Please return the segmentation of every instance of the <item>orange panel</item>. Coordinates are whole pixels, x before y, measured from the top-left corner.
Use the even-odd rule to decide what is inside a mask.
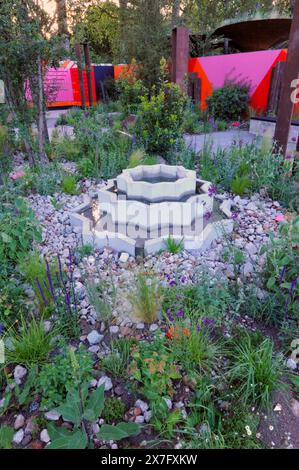
[[[273,63],[271,67],[265,76],[256,89],[252,96],[250,101],[250,105],[256,110],[259,115],[267,109],[268,99],[270,87],[271,77],[272,71],[273,69],[279,61],[286,61],[287,52],[286,50],[282,50]]]
[[[211,96],[213,91],[212,86],[205,73],[200,63],[200,59],[198,58],[193,58],[189,60],[189,73],[196,73],[201,80],[201,105],[200,103],[201,110],[205,110],[207,107],[206,101],[207,97]]]

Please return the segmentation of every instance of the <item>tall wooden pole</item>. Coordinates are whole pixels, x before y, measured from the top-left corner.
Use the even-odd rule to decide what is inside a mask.
[[[292,23],[290,33],[288,51],[284,74],[282,84],[282,88],[278,111],[277,121],[274,138],[275,144],[277,149],[282,149],[283,155],[285,158],[287,149],[290,127],[294,108],[294,104],[291,99],[291,95],[292,91],[291,84],[299,75],[299,0],[295,0]]]
[[[188,28],[184,27],[178,27],[173,29],[172,34],[172,82],[179,85],[183,91],[187,92],[187,85],[186,80],[188,76],[189,52],[189,37],[190,33]]]
[[[87,75],[88,90],[89,96],[89,106],[91,106],[92,107],[95,102],[94,99],[93,95],[92,78],[91,70],[92,66],[90,58],[89,46],[88,44],[84,44],[84,52],[85,60]]]
[[[82,108],[85,109],[86,107],[86,103],[84,89],[84,81],[82,67],[81,54],[81,50],[80,45],[81,44],[77,43],[75,45],[75,52],[77,60],[78,73],[79,77],[79,83],[81,99],[82,104]]]

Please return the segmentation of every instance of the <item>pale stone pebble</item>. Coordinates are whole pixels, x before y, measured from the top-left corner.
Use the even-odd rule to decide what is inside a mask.
[[[58,421],[60,419],[61,413],[58,412],[54,410],[50,411],[49,411],[45,413],[45,418],[50,421]]]
[[[104,336],[99,334],[96,330],[92,330],[87,336],[87,339],[89,343],[91,346],[100,343]]]
[[[109,330],[111,334],[117,334],[119,331],[119,327],[117,325],[114,325],[110,326]]]
[[[24,431],[25,430],[21,429],[19,430],[14,434],[13,439],[13,443],[17,445],[20,445],[24,437]]]
[[[135,418],[135,423],[142,424],[144,423],[145,419],[143,415],[140,415]]]
[[[103,383],[104,385],[105,392],[106,391],[112,390],[113,386],[111,379],[107,376],[103,376],[98,380],[97,387],[100,387]]]
[[[25,423],[25,419],[23,415],[21,414],[19,414],[16,418],[14,424],[14,429],[17,430],[18,430],[23,427]]]
[[[139,408],[142,412],[143,413],[147,411],[149,407],[149,405],[145,402],[139,399],[135,402],[135,406]]]
[[[50,437],[48,433],[47,429],[43,429],[40,434],[40,440],[45,443],[46,443],[46,444],[50,442]]]
[[[20,365],[17,365],[14,370],[14,378],[17,385],[21,384],[22,379],[24,378],[27,373],[27,369],[24,367]]]

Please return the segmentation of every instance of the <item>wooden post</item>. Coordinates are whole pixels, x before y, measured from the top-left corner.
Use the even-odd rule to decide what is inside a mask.
[[[90,58],[89,45],[85,43],[83,46],[84,48],[84,52],[85,60],[87,75],[88,90],[89,96],[89,106],[93,106],[95,103],[93,95],[92,78],[91,70],[92,66]]]
[[[291,99],[291,95],[292,91],[291,86],[292,81],[298,78],[299,74],[299,63],[298,59],[299,43],[299,0],[295,0],[292,23],[290,33],[288,51],[284,74],[283,76],[281,96],[280,99],[276,126],[274,138],[275,144],[277,149],[282,149],[283,155],[285,158],[287,149],[289,133],[292,117],[294,106],[294,104]]]
[[[179,27],[173,29],[172,38],[172,81],[180,86],[183,91],[187,92],[187,84],[186,79],[188,74],[189,52],[189,29],[185,27]]]
[[[85,109],[86,107],[86,103],[84,89],[84,81],[82,68],[81,55],[81,50],[80,45],[81,44],[77,43],[75,45],[75,52],[77,60],[78,73],[79,77],[79,83],[81,99],[82,104],[82,108]]]

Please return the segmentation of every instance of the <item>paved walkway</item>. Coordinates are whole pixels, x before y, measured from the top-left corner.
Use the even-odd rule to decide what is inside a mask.
[[[229,130],[221,132],[215,132],[204,134],[188,135],[190,134],[184,136],[185,141],[189,148],[198,152],[204,148],[204,146],[208,144],[212,146],[213,151],[220,149],[225,149],[230,147],[235,143],[239,143],[248,144],[254,142],[256,139],[255,135],[252,134],[247,131],[243,130]]]

